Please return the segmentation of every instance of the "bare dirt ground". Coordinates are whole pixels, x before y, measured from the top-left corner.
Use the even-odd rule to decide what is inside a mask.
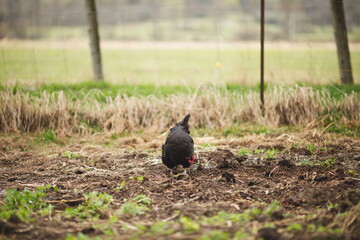
[[[62,215],[65,208],[81,205],[84,200],[82,194],[94,191],[108,193],[114,197],[110,208],[115,211],[127,199],[143,194],[149,197],[152,203],[151,209],[144,215],[135,216],[120,215],[118,220],[111,226],[112,235],[106,236],[110,239],[196,239],[215,230],[225,232],[226,236],[211,237],[205,239],[308,239],[357,239],[360,235],[360,175],[360,140],[336,135],[326,135],[315,133],[285,134],[278,136],[251,136],[233,139],[195,138],[197,161],[187,175],[171,176],[168,169],[160,162],[160,149],[164,136],[154,137],[128,137],[115,139],[95,136],[83,138],[64,139],[62,143],[38,144],[34,146],[35,137],[5,136],[0,137],[0,205],[2,205],[7,189],[13,188],[21,190],[25,188],[34,189],[38,186],[50,184],[60,190],[56,192],[50,190],[45,198],[55,207],[55,211],[49,216],[34,215],[35,221],[25,224],[17,219],[0,222],[0,239],[64,239],[68,233],[75,235],[81,232],[90,237],[99,236],[106,237],[105,233],[92,222]],[[216,215],[220,210],[236,214],[255,207],[264,209],[274,200],[278,201],[282,208],[267,214],[259,214],[240,224],[230,219],[225,224],[205,223],[202,219]],[[170,222],[171,232],[164,233],[140,234],[136,227],[140,223],[149,228],[154,222]],[[195,221],[200,227],[192,231],[186,231],[185,223],[178,220],[183,215]],[[251,154],[238,154],[239,150],[244,147],[251,150]],[[242,238],[235,233],[240,229],[247,234]],[[96,221],[103,223],[110,217],[105,215]],[[65,152],[75,153],[72,157],[66,156]],[[124,224],[131,227],[125,229]]]

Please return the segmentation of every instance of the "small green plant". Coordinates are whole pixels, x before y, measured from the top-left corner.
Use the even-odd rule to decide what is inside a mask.
[[[281,208],[280,203],[278,201],[274,200],[263,210],[263,214],[267,214],[265,215],[269,216],[274,212],[279,211]]]
[[[215,148],[216,146],[212,143],[204,143],[200,145],[202,146],[200,147],[207,148]]]
[[[105,235],[110,236],[114,236],[114,229],[113,225],[117,222],[119,221],[119,220],[118,216],[114,215],[113,215],[108,218],[109,219],[105,223],[93,225],[94,228],[97,229],[98,229],[105,233]]]
[[[145,235],[168,235],[173,233],[175,231],[171,228],[172,224],[173,223],[168,222],[164,222],[158,221],[151,225],[151,226],[147,234]]]
[[[120,184],[119,183],[115,189],[115,191],[120,191],[124,189],[126,182],[124,179]]]
[[[203,217],[201,223],[204,225],[209,225],[213,226],[214,225],[221,226],[226,225],[227,221],[236,222],[241,222],[241,214],[233,214],[222,211],[221,211],[216,214],[216,215],[209,217]]]
[[[192,233],[198,231],[200,229],[200,225],[194,220],[188,217],[182,216],[180,216],[179,221],[182,225],[184,230],[185,235],[186,234]]]
[[[341,229],[336,229],[338,228],[332,229],[333,228],[326,227],[321,224],[308,224],[306,227],[306,231],[309,232],[314,232],[325,233],[323,232],[334,234],[341,234]]]
[[[238,230],[234,235],[233,240],[240,240],[249,239],[250,237],[248,233],[247,233],[243,230]]]
[[[331,203],[327,206],[327,210],[329,211],[333,209],[337,209],[339,206],[339,204],[335,203],[337,204]]]
[[[152,204],[151,200],[145,195],[142,194],[138,195],[131,200],[140,204],[146,205],[150,206],[148,205],[152,205]]]
[[[144,180],[144,176],[138,176],[137,178],[136,176],[136,180],[139,182],[145,181]]]
[[[66,151],[62,153],[61,156],[67,158],[71,159],[73,158],[77,158],[83,156],[79,153],[76,153],[68,151]]]
[[[278,153],[278,150],[272,148],[272,149],[267,150],[264,155],[264,158],[267,159],[272,159],[276,158],[276,154]]]
[[[267,223],[263,224],[262,228],[276,228],[276,225],[272,222],[265,222]]]
[[[349,172],[349,173],[353,175],[358,175],[357,171],[355,170],[351,170],[353,169],[347,171]]]
[[[137,176],[139,177],[130,176],[129,179],[131,180],[135,180],[135,178],[138,182],[142,182],[144,180],[144,176]]]
[[[310,144],[306,146],[308,147],[307,148],[311,154],[314,154],[316,150],[316,149],[315,145],[311,144]]]
[[[138,215],[142,215],[146,213],[146,211],[148,211],[150,210],[147,206],[153,205],[150,199],[146,196],[141,194],[139,195],[138,195],[129,201],[123,204],[120,209],[120,214]]]
[[[225,136],[225,137],[234,133],[234,131],[230,128],[228,128],[223,131],[223,136]]]
[[[327,147],[321,147],[316,150],[325,151],[327,151],[331,148]]]
[[[204,235],[197,239],[198,240],[226,240],[230,239],[230,234],[227,232],[222,231],[218,230],[214,230]]]
[[[58,141],[57,142],[57,137],[56,133],[52,130],[48,130],[43,133],[43,137],[46,143],[47,141],[48,143],[51,142],[57,143]]]
[[[241,156],[247,156],[251,155],[251,150],[247,148],[242,148],[238,151],[238,155]]]
[[[254,153],[256,154],[260,154],[264,153],[264,149],[256,149]]]
[[[120,212],[121,214],[136,215],[144,215],[146,211],[147,211],[151,210],[147,207],[143,205],[140,205],[135,202],[125,202],[121,207]]]
[[[120,137],[119,134],[113,133],[112,132],[111,139],[115,140],[119,138]]]
[[[322,166],[329,167],[333,166],[336,162],[336,159],[328,158],[328,159],[321,161],[316,161],[316,165]]]
[[[313,213],[309,213],[305,216],[305,220],[308,221],[312,219],[313,217],[314,219],[314,214]]]
[[[334,165],[336,163],[336,159],[329,158],[324,161],[325,166],[329,167]]]
[[[142,236],[146,235],[148,228],[148,227],[142,224],[137,224],[135,225],[136,231],[136,235],[141,236]],[[123,229],[130,230],[134,230],[133,226],[132,228],[129,228],[129,226],[124,226],[126,225],[122,226],[125,228]]]
[[[298,223],[293,223],[289,225],[288,225],[286,229],[288,230],[286,231],[302,231],[303,229],[303,228],[302,224]]]
[[[85,200],[82,205],[81,205],[74,209],[75,208],[66,208],[64,214],[65,216],[70,217],[77,217],[81,219],[84,219],[92,217],[95,221],[96,220],[101,216],[107,215],[110,209],[109,203],[111,203],[113,199],[114,198],[110,195],[106,193],[99,193],[95,191],[84,195]]]
[[[44,187],[39,187],[34,190],[30,190],[26,188],[21,191],[14,189],[8,189],[5,197],[3,206],[1,207],[0,218],[6,221],[13,216],[17,217],[22,221],[27,223],[34,220],[31,216],[37,212],[40,212],[43,216],[51,213],[53,209],[53,206],[47,203],[46,196],[46,191],[52,187],[49,184]]]
[[[314,163],[308,159],[303,159],[299,161],[298,164],[298,165],[305,166],[314,166]]]
[[[218,226],[226,226],[229,221],[233,223],[243,223],[249,221],[262,214],[263,214],[263,210],[259,208],[256,207],[247,209],[242,213],[229,213],[222,211],[218,212],[216,215],[209,217],[202,217],[199,222],[203,225]],[[269,209],[268,212],[270,211]]]
[[[254,208],[250,208],[245,210],[242,215],[242,216],[245,222],[246,221],[253,219],[253,218],[262,214],[262,209],[255,207]]]
[[[89,237],[83,233],[81,233],[81,232],[76,235],[78,236],[75,236],[71,234],[67,234],[65,239],[64,237],[64,240],[99,240],[103,239],[99,236],[93,237]]]

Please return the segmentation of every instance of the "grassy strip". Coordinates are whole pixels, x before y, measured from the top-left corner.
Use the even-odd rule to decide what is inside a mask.
[[[31,94],[29,95],[40,97],[44,91],[50,93],[54,93],[62,91],[68,96],[72,98],[81,99],[90,92],[97,92],[96,100],[104,101],[106,96],[114,98],[118,95],[135,96],[148,96],[152,95],[160,97],[165,97],[174,94],[187,94],[202,93],[211,88],[215,87],[211,85],[205,85],[198,89],[194,87],[181,85],[159,86],[151,84],[140,84],[136,85],[128,84],[122,84],[120,85],[111,83],[104,81],[103,82],[97,81],[86,81],[84,82],[63,84],[59,83],[43,84],[35,87],[17,84],[11,87],[10,86],[0,85],[0,91],[12,89],[13,92],[20,91]],[[337,84],[325,85],[315,85],[299,84],[297,85],[285,87],[290,89],[302,86],[310,87],[318,91],[327,90],[332,98],[339,99],[353,92],[360,92],[360,84],[350,85],[341,85]],[[260,88],[258,85],[251,87],[228,83],[225,88],[227,93],[234,93],[245,94],[253,91],[258,92]],[[266,90],[269,84],[265,84],[265,88]]]
[[[115,134],[122,134],[146,131],[155,132],[166,131],[171,123],[181,118],[184,114],[189,113],[193,115],[192,126],[200,130],[223,131],[223,136],[234,134],[240,135],[246,134],[239,125],[249,123],[258,134],[266,134],[269,127],[293,126],[300,127],[308,125],[320,127],[327,131],[342,133],[352,136],[357,136],[359,132],[359,86],[298,87],[285,87],[269,86],[266,95],[266,116],[262,115],[259,105],[258,93],[250,88],[236,88],[231,86],[229,91],[203,88],[198,91],[196,89],[172,88],[173,94],[158,91],[156,96],[149,93],[153,90],[153,86],[143,86],[144,95],[130,95],[134,91],[133,86],[127,85],[128,93],[121,93],[121,87],[107,83],[92,82],[90,83],[63,85],[47,85],[41,86],[37,89],[28,89],[20,86],[14,86],[11,90],[3,88],[0,92],[0,131],[7,132],[17,131],[30,132],[52,130],[56,132],[79,133],[89,133],[101,131],[109,131]],[[50,131],[48,138],[54,138]]]
[[[180,85],[160,86],[156,86],[152,84],[140,84],[136,85],[128,84],[122,84],[120,85],[107,82],[93,81],[84,81],[86,82],[63,84],[57,83],[47,84],[43,84],[36,87],[17,84],[13,86],[0,85],[0,91],[6,91],[11,89],[15,93],[19,91],[30,94],[31,96],[42,97],[43,92],[52,93],[56,93],[62,91],[69,97],[73,99],[82,99],[90,93],[97,93],[92,95],[98,100],[104,102],[107,97],[115,98],[117,96],[149,96],[164,97],[175,94],[190,94],[208,92],[206,91],[215,87],[210,85],[205,85],[199,89],[194,87]],[[231,93],[235,92],[243,94],[253,90],[257,92],[260,88],[256,86],[254,87],[240,86],[232,84],[226,84],[226,90]]]

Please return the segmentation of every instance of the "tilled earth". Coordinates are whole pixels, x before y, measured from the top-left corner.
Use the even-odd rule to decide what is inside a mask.
[[[318,137],[298,134],[269,137],[257,136],[235,139],[196,138],[196,163],[184,174],[174,175],[161,163],[159,151],[163,137],[153,141],[134,137],[111,139],[96,143],[94,136],[92,140],[76,139],[56,144],[52,143],[34,147],[31,137],[20,138],[20,136],[0,137],[0,204],[3,205],[7,190],[11,188],[22,190],[26,188],[32,189],[49,184],[59,191],[48,191],[46,198],[55,208],[51,215],[45,216],[34,214],[34,221],[25,223],[16,218],[11,218],[7,221],[0,220],[0,239],[63,239],[69,234],[76,236],[80,232],[90,237],[101,236],[110,239],[195,239],[207,235],[209,239],[311,239],[360,239],[360,139],[331,135]],[[75,208],[84,202],[84,194],[95,191],[112,195],[111,210],[95,222],[90,219],[81,220],[61,214],[65,208]],[[119,215],[117,221],[110,226],[112,234],[107,234],[104,229],[95,226],[100,223],[104,224],[126,200],[133,198],[140,194],[148,196],[153,204],[145,215]],[[225,224],[204,224],[201,219],[216,215],[220,211],[231,213],[242,213],[247,209],[256,208],[265,209],[275,199],[282,207],[268,215],[261,214],[240,224],[229,219]],[[165,233],[139,233],[137,225],[141,224],[149,228],[154,222],[170,222],[172,231]],[[185,226],[178,221],[181,216],[186,216],[199,224],[200,228],[187,232]],[[228,234],[220,236],[210,235],[215,230]],[[245,146],[251,153],[238,154]],[[246,233],[242,238],[236,234],[239,229]],[[295,229],[290,226],[300,226]]]

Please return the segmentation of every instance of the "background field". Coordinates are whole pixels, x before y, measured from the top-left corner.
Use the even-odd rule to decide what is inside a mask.
[[[197,86],[201,84],[213,84],[218,85],[228,83],[251,86],[257,85],[259,81],[259,52],[257,43],[231,44],[226,44],[217,51],[216,44],[212,43],[197,44],[193,43],[128,43],[107,42],[103,43],[103,56],[104,70],[106,81],[117,84],[182,85]],[[86,42],[10,42],[1,42],[2,52],[1,56],[0,83],[5,84],[23,83],[30,85],[41,83],[45,84],[56,83],[77,83],[91,79],[92,73],[89,52]],[[334,45],[329,43],[297,44],[269,43],[265,55],[265,82],[290,85],[295,83],[324,84],[333,84],[339,82],[339,77],[336,51]],[[360,83],[360,56],[359,46],[355,44],[350,46],[355,84]],[[215,63],[220,63],[221,67],[217,68]]]

